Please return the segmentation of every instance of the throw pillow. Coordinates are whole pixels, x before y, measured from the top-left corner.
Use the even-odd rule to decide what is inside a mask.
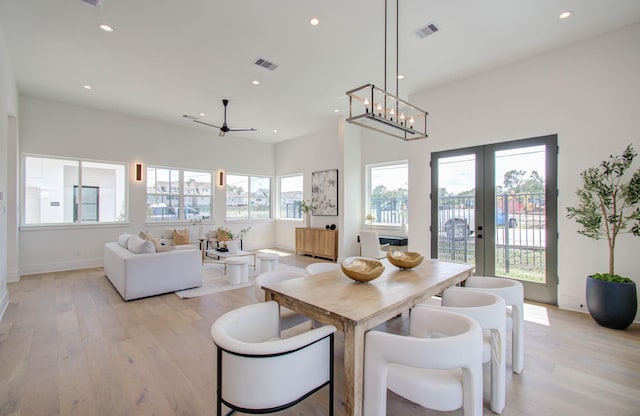
[[[120,245],[125,248],[128,248],[128,241],[132,234],[127,233],[123,233],[119,235],[118,240],[119,245]]]
[[[156,251],[154,246],[152,242],[143,239],[136,235],[134,235],[129,238],[128,243],[128,249],[135,254],[155,253]]]
[[[191,244],[190,239],[189,230],[185,228],[186,229],[174,229],[173,232],[173,241],[174,245],[176,245]]]
[[[149,232],[141,231],[140,230],[139,237],[147,241],[149,241],[153,244],[156,251],[157,252],[164,252],[173,250],[173,246],[163,245],[161,239],[155,236]]]

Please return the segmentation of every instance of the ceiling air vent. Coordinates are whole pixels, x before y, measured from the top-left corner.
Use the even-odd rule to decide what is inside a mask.
[[[279,66],[262,58],[257,58],[254,62],[254,64],[272,71],[276,69]]]
[[[80,0],[94,7],[100,8],[102,4],[102,0]]]
[[[434,23],[430,23],[426,25],[415,30],[414,32],[418,37],[422,39],[440,30],[438,26]]]

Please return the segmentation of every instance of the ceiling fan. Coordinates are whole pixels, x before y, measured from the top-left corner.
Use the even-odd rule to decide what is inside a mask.
[[[216,128],[220,130],[219,135],[220,137],[224,137],[227,132],[246,131],[256,131],[256,129],[254,128],[232,129],[228,127],[226,119],[227,117],[227,108],[229,101],[228,99],[223,99],[222,102],[224,106],[224,121],[221,127],[204,122],[197,119],[193,119],[194,122]]]

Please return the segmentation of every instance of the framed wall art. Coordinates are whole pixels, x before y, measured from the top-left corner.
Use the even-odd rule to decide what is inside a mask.
[[[338,169],[324,171],[312,172],[312,199],[314,207],[311,213],[315,216],[338,216]]]

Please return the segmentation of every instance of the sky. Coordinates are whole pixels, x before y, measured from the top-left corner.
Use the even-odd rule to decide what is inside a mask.
[[[496,164],[495,179],[496,185],[502,185],[505,172],[512,170],[522,170],[526,171],[525,177],[528,177],[531,172],[535,169],[544,179],[545,169],[545,155],[544,146],[536,146],[523,148],[497,151],[495,155],[496,159]],[[475,180],[475,154],[465,155],[439,159],[438,175],[439,179],[439,188],[445,188],[450,193],[456,194],[473,189]]]

